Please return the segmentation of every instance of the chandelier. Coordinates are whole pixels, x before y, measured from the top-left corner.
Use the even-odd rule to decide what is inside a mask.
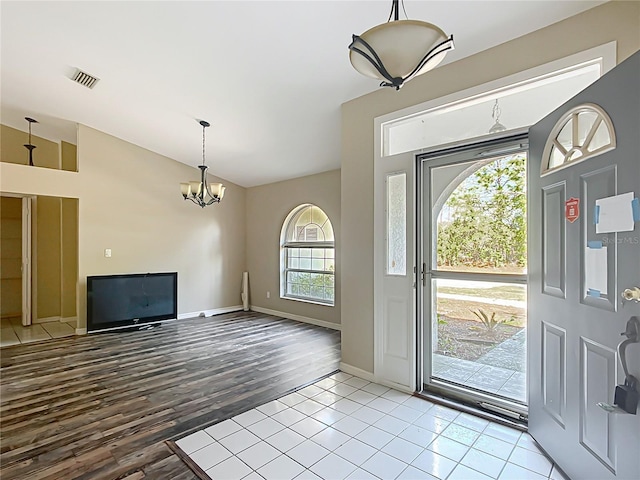
[[[415,20],[399,20],[399,0],[393,0],[390,14],[387,22],[369,29],[361,35],[353,35],[352,42],[349,46],[351,64],[360,73],[369,77],[381,80],[380,86],[394,87],[397,91],[409,80],[434,68],[443,60],[447,52],[454,48],[453,35],[448,37],[439,27],[426,22]]]
[[[199,123],[203,128],[202,159],[202,165],[197,166],[200,170],[200,181],[193,181],[186,183],[181,183],[181,191],[184,199],[189,200],[203,208],[214,203],[219,203],[224,196],[226,187],[221,183],[208,184],[207,179],[207,167],[205,163],[205,129],[211,125],[202,119]]]

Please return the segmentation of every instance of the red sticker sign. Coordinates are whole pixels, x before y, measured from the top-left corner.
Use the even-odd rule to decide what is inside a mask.
[[[574,223],[578,219],[580,214],[579,209],[580,199],[571,197],[570,199],[565,202],[565,217],[570,223]]]

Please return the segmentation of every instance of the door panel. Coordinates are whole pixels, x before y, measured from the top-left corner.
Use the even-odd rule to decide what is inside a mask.
[[[640,315],[640,303],[622,301],[621,294],[623,290],[640,284],[640,222],[636,222],[634,231],[596,234],[595,203],[597,199],[630,192],[637,198],[640,194],[640,52],[638,52],[530,129],[529,202],[529,432],[571,479],[640,479],[640,414],[609,413],[597,405],[601,402],[613,405],[615,386],[625,382],[616,349],[629,317]],[[566,112],[585,103],[598,105],[610,116],[616,131],[617,148],[582,161],[571,162],[566,167],[540,177],[545,142],[556,125]],[[633,344],[626,350],[630,373],[640,379],[640,344]],[[579,217],[572,222],[565,218],[565,200],[579,198]],[[564,276],[565,288],[560,296],[562,273],[562,264],[566,268]],[[601,274],[592,276],[596,264]]]
[[[543,322],[542,351],[542,360],[543,364],[541,381],[542,387],[543,407],[546,411],[560,426],[564,427],[565,423],[566,401],[566,331],[563,329],[547,322]]]
[[[609,414],[596,405],[600,402],[609,402],[609,392],[614,391],[616,378],[616,351],[587,339],[581,337],[581,373],[582,385],[580,389],[580,441],[597,458],[610,469],[615,468],[614,434]]]
[[[581,241],[581,282],[582,296],[581,300],[583,304],[606,310],[615,311],[617,307],[617,299],[614,294],[616,290],[617,266],[617,243],[615,239],[615,234],[596,234],[595,222],[591,221],[583,224],[585,241]],[[581,196],[586,207],[585,213],[588,218],[593,219],[595,215],[595,203],[597,199],[609,197],[615,195],[618,182],[617,173],[617,165],[614,164],[580,175],[581,187]],[[602,242],[603,248],[607,248],[607,276],[606,281],[607,293],[601,292],[600,296],[588,295],[588,287],[585,283],[588,245],[591,241]]]
[[[408,326],[406,320],[409,316],[410,310],[407,299],[403,297],[386,297],[385,302],[386,306],[384,319],[384,355],[395,357],[402,361],[407,361],[409,354],[408,336],[407,334]]]
[[[565,232],[565,222],[562,213],[564,204],[566,200],[565,183],[560,183],[543,188],[543,207],[542,211],[543,233],[543,249],[542,253],[543,263],[542,273],[543,285],[543,292],[547,294],[561,298],[565,298],[565,278],[566,272],[565,253],[566,249]]]

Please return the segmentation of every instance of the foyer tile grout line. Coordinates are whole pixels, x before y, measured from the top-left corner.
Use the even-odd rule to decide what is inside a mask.
[[[177,448],[211,478],[232,478],[276,480],[318,478],[329,480],[341,478],[377,478],[376,473],[387,479],[435,478],[442,480],[462,480],[471,475],[478,478],[508,480],[524,475],[537,479],[564,479],[556,467],[536,445],[530,436],[517,430],[439,405],[417,397],[390,389],[342,372],[338,372],[262,405],[181,438],[174,443]]]

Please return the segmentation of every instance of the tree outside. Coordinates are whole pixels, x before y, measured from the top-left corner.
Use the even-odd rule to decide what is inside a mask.
[[[488,268],[502,270],[506,272],[524,272],[526,267],[526,195],[525,156],[514,156],[500,158],[482,167],[462,183],[451,195],[444,206],[438,220],[437,262],[440,269],[470,269],[476,271]]]

